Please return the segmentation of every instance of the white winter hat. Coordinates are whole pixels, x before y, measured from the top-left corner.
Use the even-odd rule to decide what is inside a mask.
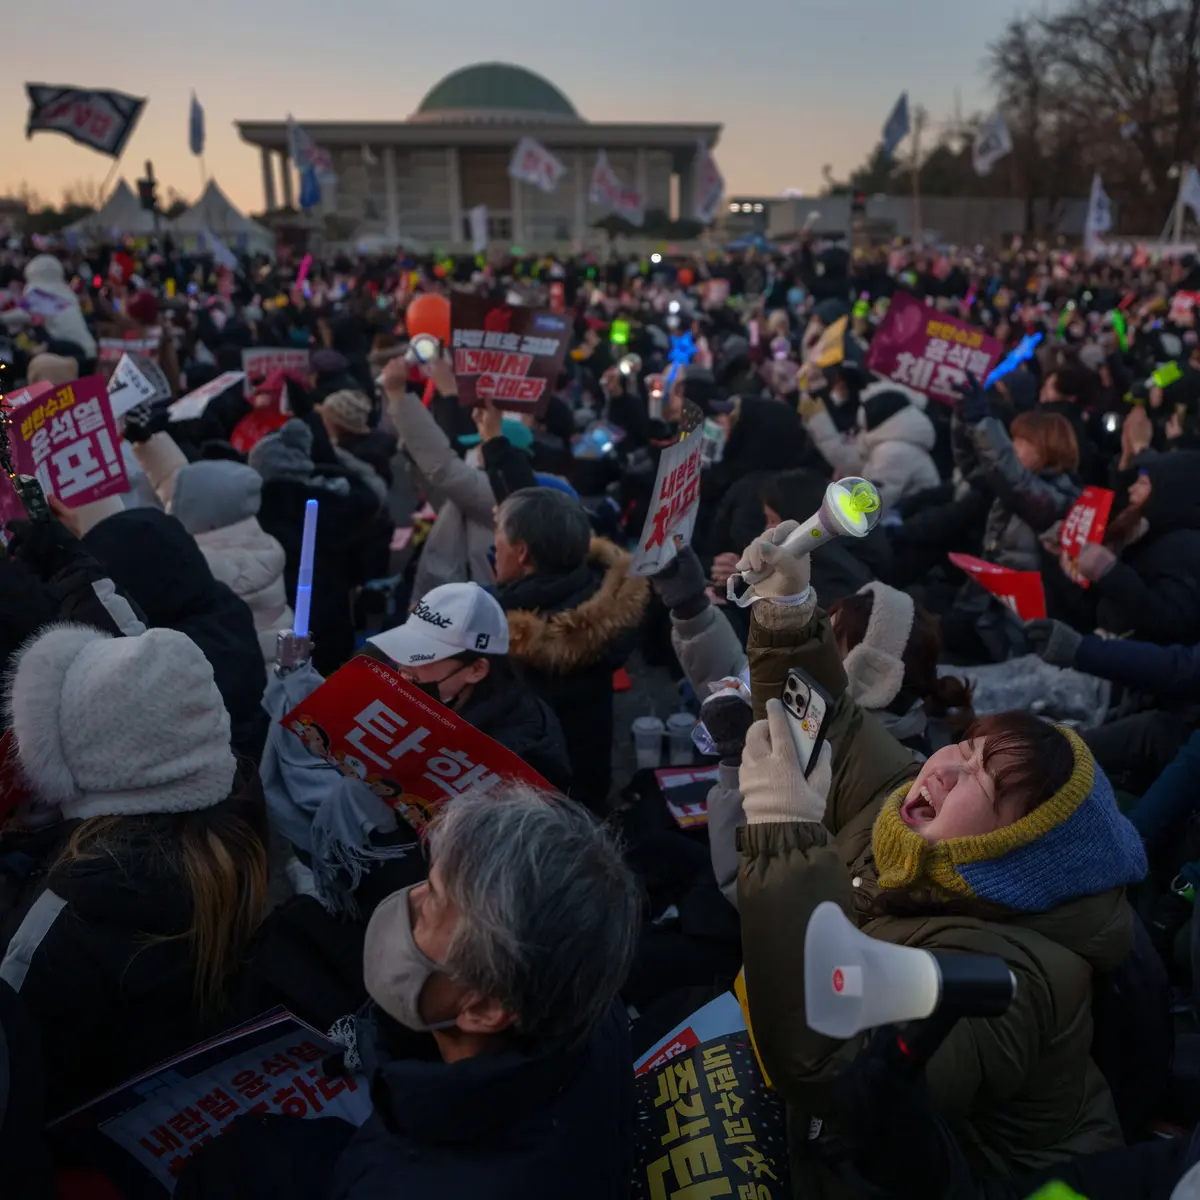
[[[89,627],[66,624],[49,627],[18,652],[8,682],[8,714],[20,766],[38,801],[58,807],[67,819],[188,812],[209,808],[229,796],[237,767],[230,745],[230,721],[206,657],[192,640],[178,631],[155,627],[135,637],[116,638]]]
[[[852,698],[862,707],[873,710],[885,709],[896,697],[902,688],[905,670],[903,655],[911,635],[915,617],[915,603],[908,594],[874,580],[859,590],[859,594],[869,593],[874,597],[866,632],[862,641],[847,654],[844,665]]]

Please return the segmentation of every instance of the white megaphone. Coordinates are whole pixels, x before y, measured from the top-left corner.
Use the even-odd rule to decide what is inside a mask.
[[[1004,1014],[1015,994],[1016,982],[1006,963],[998,957],[928,951],[886,943],[859,932],[835,902],[819,903],[808,922],[804,950],[806,1023],[817,1033],[844,1040],[867,1030],[938,1016],[935,1038],[921,1047],[925,1059],[960,1017],[989,1017]],[[906,1031],[905,1054],[915,1053],[919,1042]]]
[[[790,534],[782,544],[782,549],[794,557],[802,557],[833,538],[841,536],[864,537],[875,527],[881,515],[880,497],[874,485],[867,480],[857,477],[845,477],[828,485],[820,509]],[[748,571],[731,575],[727,584],[727,598],[743,608],[755,599],[754,586],[769,575],[771,571]],[[735,593],[736,583],[740,578],[750,589],[739,598]]]

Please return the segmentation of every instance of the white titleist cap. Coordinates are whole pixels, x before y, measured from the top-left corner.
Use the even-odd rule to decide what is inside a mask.
[[[403,625],[370,637],[368,641],[399,666],[418,666],[440,661],[464,652],[497,655],[507,654],[509,646],[509,631],[505,614],[496,600],[477,583],[453,583],[434,588],[423,597]]]

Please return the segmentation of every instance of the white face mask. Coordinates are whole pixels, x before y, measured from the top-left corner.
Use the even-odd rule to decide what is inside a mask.
[[[368,994],[388,1015],[415,1032],[428,1032],[456,1027],[457,1018],[427,1024],[420,1015],[419,998],[426,982],[434,973],[444,973],[444,968],[424,954],[415,943],[409,905],[410,887],[396,892],[377,907],[369,922],[364,941],[364,980]]]

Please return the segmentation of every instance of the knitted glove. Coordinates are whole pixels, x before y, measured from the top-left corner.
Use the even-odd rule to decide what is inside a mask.
[[[1031,650],[1049,664],[1061,667],[1072,667],[1083,636],[1063,622],[1049,619],[1035,619],[1026,622],[1025,631]]]
[[[146,443],[157,433],[166,431],[169,420],[167,406],[148,401],[135,406],[125,414],[123,437],[132,444]]]
[[[83,553],[80,541],[58,520],[13,520],[6,525],[12,536],[8,549],[9,555],[21,561],[44,582],[49,582],[64,566]]]
[[[747,547],[736,567],[737,572],[767,572],[766,577],[753,584],[754,590],[760,597],[775,601],[807,596],[810,580],[810,564],[808,554],[797,556],[781,549],[782,544],[799,526],[798,522],[789,520],[765,532]]]
[[[672,611],[682,608],[696,609],[700,600],[704,597],[707,582],[700,561],[690,546],[684,546],[666,566],[649,580],[665,606]]]
[[[716,751],[722,759],[741,760],[747,735],[754,722],[751,705],[741,696],[730,691],[717,693],[709,697],[701,706],[700,719],[712,739]]]
[[[809,777],[805,778],[792,737],[785,708],[780,700],[772,699],[766,703],[767,720],[755,722],[747,735],[739,775],[744,811],[748,824],[804,822],[822,822],[831,780],[831,751],[828,741],[822,745],[818,760]]]
[[[991,414],[990,402],[982,383],[973,375],[968,374],[966,382],[960,388],[959,412],[963,420],[970,425],[977,424],[988,418]]]
[[[1113,551],[1097,543],[1088,543],[1081,548],[1077,560],[1078,573],[1093,583],[1099,582],[1116,563],[1117,558]]]

